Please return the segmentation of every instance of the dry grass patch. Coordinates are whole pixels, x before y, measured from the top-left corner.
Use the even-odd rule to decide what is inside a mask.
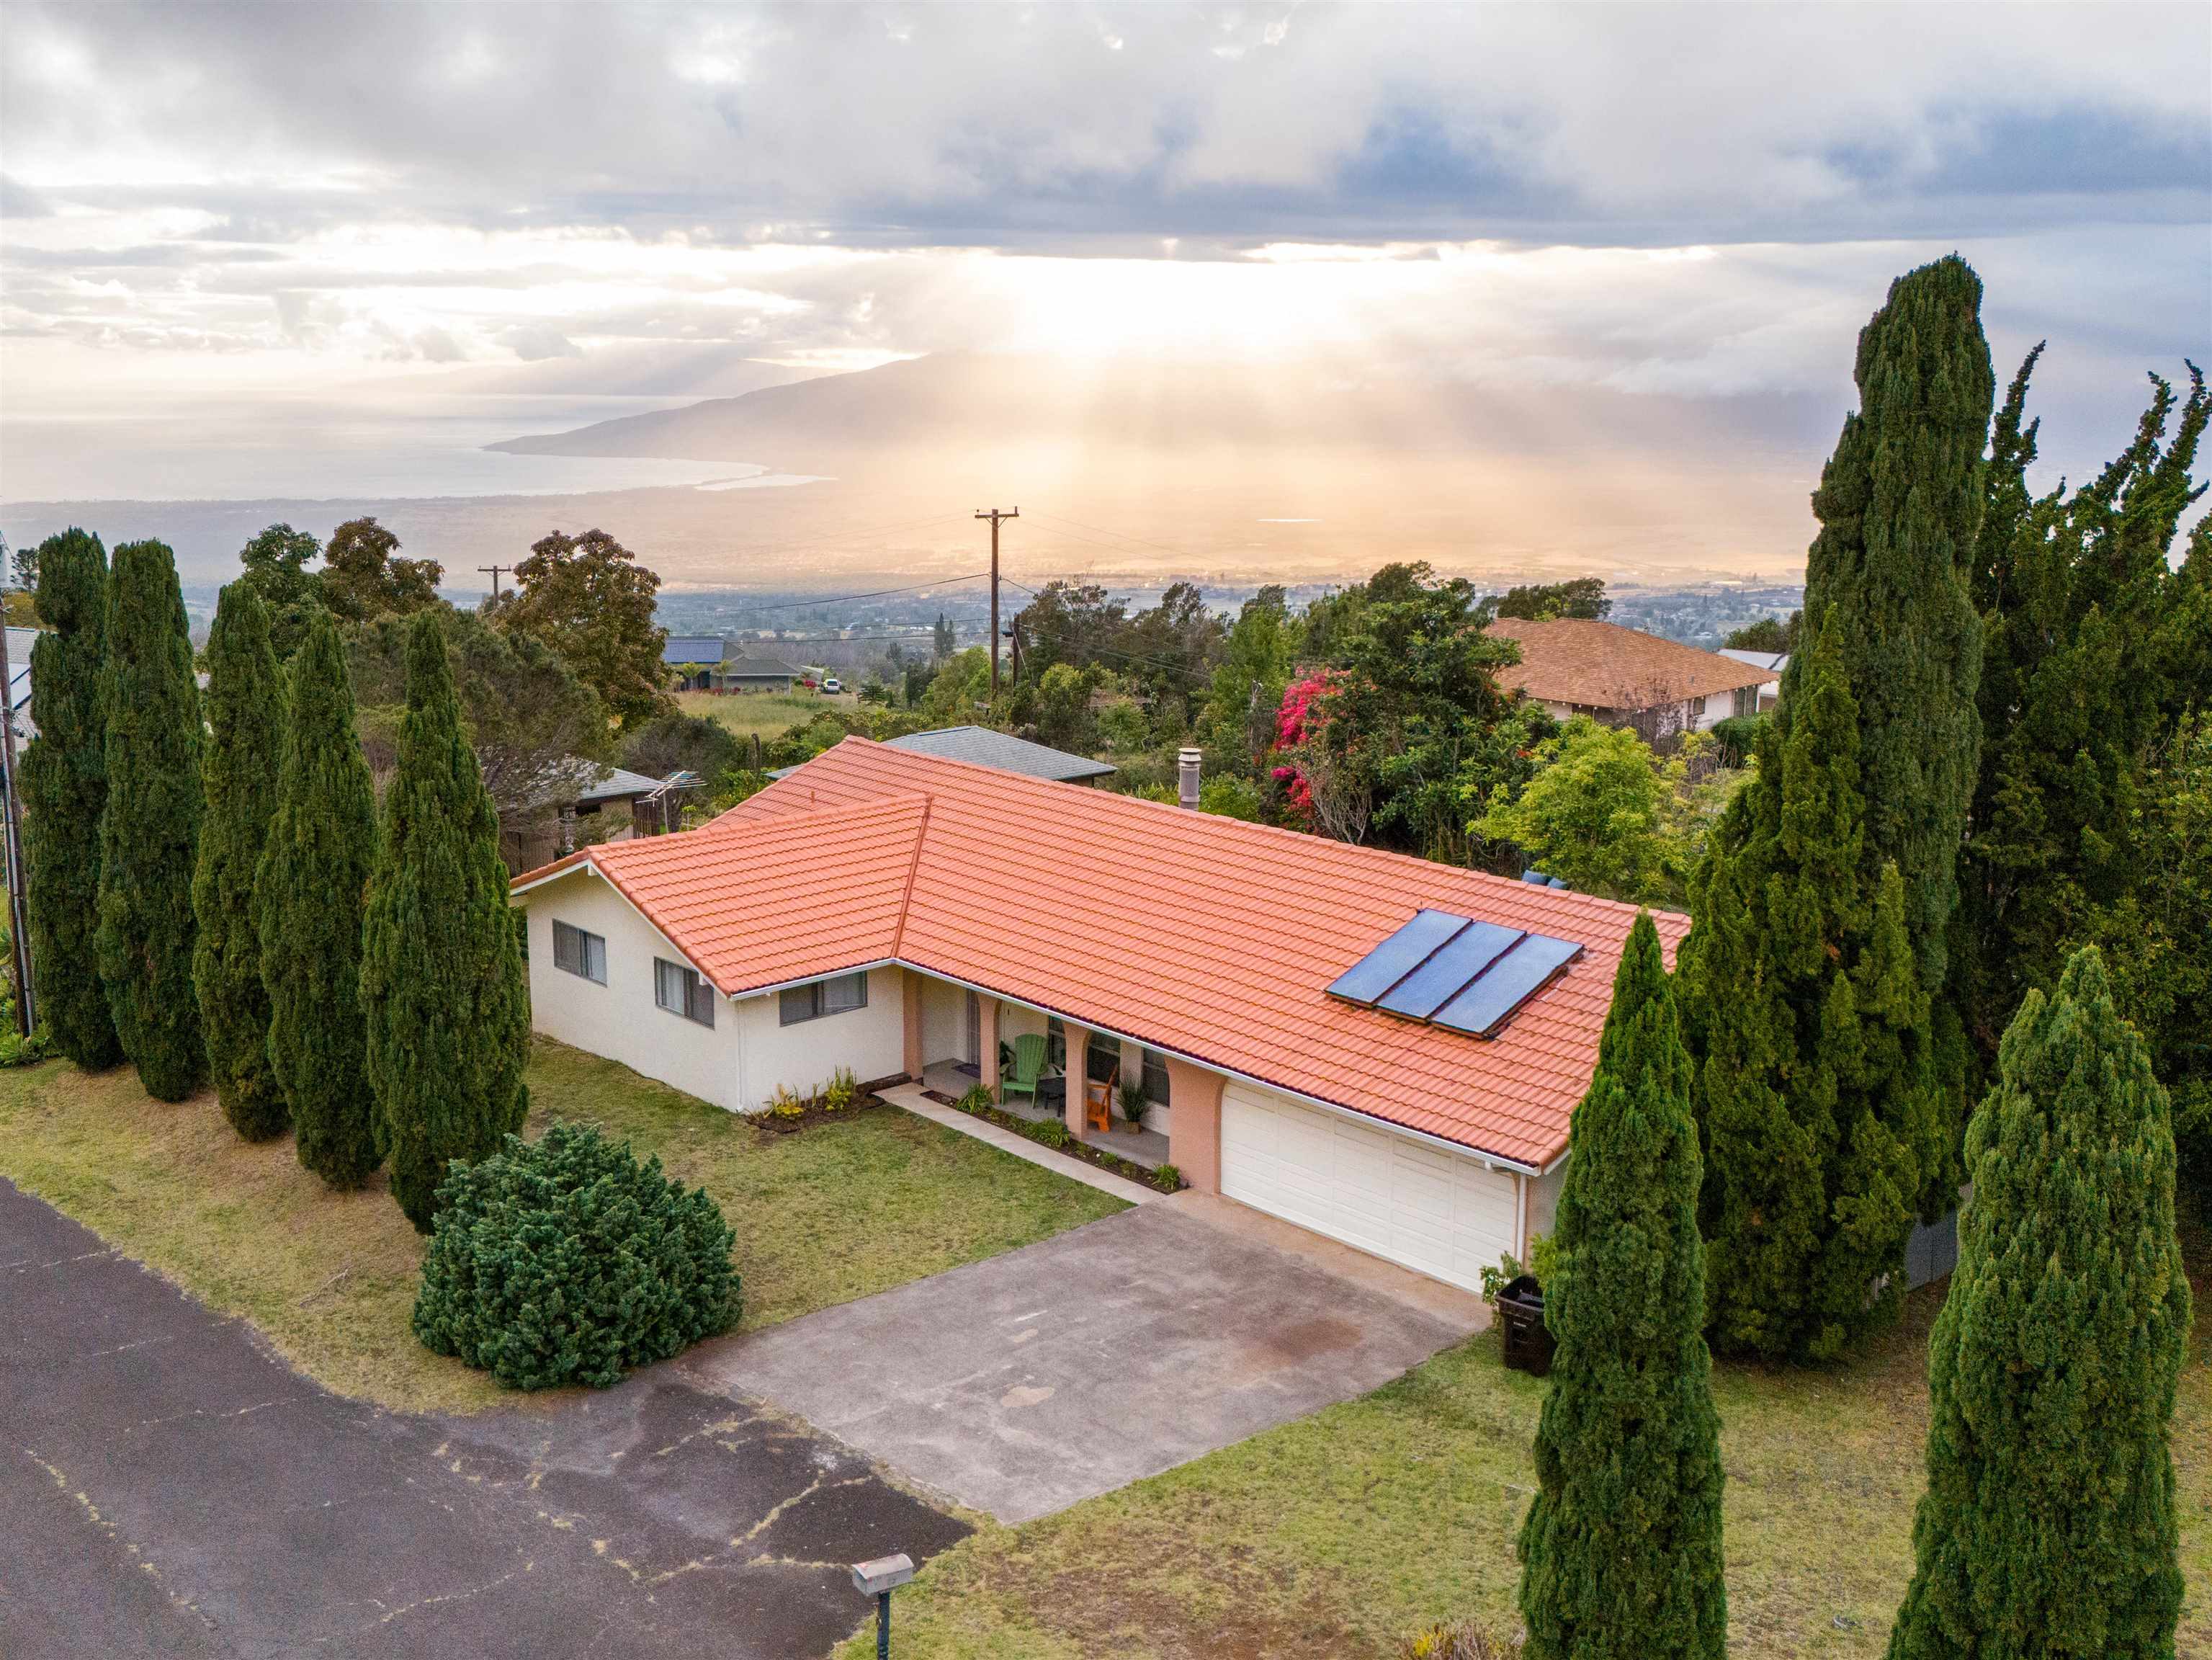
[[[722,694],[695,691],[675,694],[678,706],[686,714],[713,719],[741,739],[757,735],[765,741],[831,708],[848,712],[858,707],[858,696],[850,692],[831,695],[796,690],[789,694],[761,692]]]
[[[468,1411],[515,1399],[483,1375],[422,1348],[408,1327],[424,1247],[377,1177],[359,1193],[334,1194],[298,1164],[289,1137],[251,1146],[231,1133],[211,1095],[172,1106],[148,1098],[128,1068],[89,1077],[61,1062],[0,1073],[0,1171],[222,1311],[246,1318],[284,1358],[336,1390],[404,1410]],[[748,1328],[771,1323],[1019,1246],[1122,1208],[1121,1201],[892,1108],[875,1108],[793,1136],[777,1136],[605,1061],[540,1039],[530,1068],[532,1135],[557,1117],[594,1122],[715,1198],[736,1230]]]
[[[1501,1367],[1496,1337],[1485,1335],[1443,1354],[1388,1387],[1035,1523],[982,1529],[927,1566],[897,1607],[900,1651],[922,1660],[1111,1653],[1133,1660],[1327,1654],[1349,1660],[1386,1660],[1407,1635],[1431,1622],[1475,1618],[1516,1628],[1514,1542],[1534,1480],[1530,1450],[1544,1386]],[[1905,1322],[1849,1368],[1807,1371],[1720,1366],[1715,1377],[1726,1468],[1731,1653],[1747,1659],[1879,1657],[1911,1567],[1911,1523],[1923,1481],[1926,1340],[1941,1292],[1912,1298]],[[2174,1424],[2185,1576],[2191,1587],[2179,1651],[2212,1654],[2212,1357],[2203,1318]],[[2200,1310],[2207,1308],[2207,1240],[2191,1236]],[[873,1649],[856,1639],[843,1660],[860,1660]]]

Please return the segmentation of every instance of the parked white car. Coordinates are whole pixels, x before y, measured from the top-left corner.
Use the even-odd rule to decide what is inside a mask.
[[[835,695],[842,692],[842,680],[836,677],[826,677],[822,684],[822,690],[826,694]]]

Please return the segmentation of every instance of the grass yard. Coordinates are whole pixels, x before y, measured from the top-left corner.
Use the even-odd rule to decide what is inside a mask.
[[[858,707],[858,697],[851,691],[833,696],[796,689],[791,694],[684,692],[676,694],[676,702],[684,714],[714,719],[741,739],[757,735],[765,741],[830,708],[848,711]]]
[[[1474,1616],[1516,1630],[1514,1540],[1534,1480],[1530,1449],[1544,1385],[1501,1367],[1496,1336],[1486,1334],[1440,1356],[1392,1386],[1017,1529],[989,1525],[932,1562],[895,1603],[897,1652],[914,1660],[1066,1660],[1109,1653],[1131,1660],[1311,1656],[1379,1660],[1427,1621]],[[1911,1520],[1922,1486],[1926,1338],[1938,1301],[1922,1293],[1902,1326],[1854,1367],[1822,1372],[1719,1367],[1715,1394],[1723,1424],[1732,1653],[1741,1660],[1881,1656],[1911,1565]],[[2175,1420],[2184,1573],[2190,1587],[2179,1653],[2212,1657],[2212,1426],[2211,1262],[2200,1236],[2192,1239],[2199,1328]],[[842,1660],[866,1660],[873,1639],[862,1635],[841,1651]]]
[[[334,1194],[298,1164],[289,1137],[254,1147],[233,1134],[210,1093],[176,1106],[151,1101],[127,1067],[94,1077],[55,1062],[0,1073],[0,1171],[218,1309],[248,1319],[289,1359],[334,1389],[399,1409],[464,1411],[516,1400],[483,1374],[424,1350],[408,1327],[424,1246],[377,1178],[360,1193]],[[658,1153],[672,1178],[707,1189],[735,1229],[747,1328],[766,1325],[1015,1248],[1124,1207],[1121,1201],[890,1107],[780,1137],[608,1061],[540,1038],[530,1065],[532,1135],[556,1118],[594,1121],[643,1153]]]

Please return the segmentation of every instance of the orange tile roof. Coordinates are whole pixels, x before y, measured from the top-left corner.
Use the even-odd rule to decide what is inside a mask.
[[[1498,683],[1540,701],[1577,704],[1595,708],[1640,709],[1772,682],[1775,674],[1703,650],[1602,621],[1571,618],[1538,622],[1502,617],[1488,625],[1487,634],[1518,642],[1522,662],[1498,671]]]
[[[601,873],[729,995],[888,959],[952,977],[1234,1073],[1535,1168],[1564,1152],[1571,1113],[1589,1085],[1618,960],[1635,908],[1389,853],[848,739],[697,831],[597,847],[516,880],[518,892],[585,863]],[[1581,941],[1587,951],[1488,1041],[1356,1007],[1325,995],[1328,984],[1424,906]],[[1664,912],[1656,918],[1669,958],[1689,919]]]

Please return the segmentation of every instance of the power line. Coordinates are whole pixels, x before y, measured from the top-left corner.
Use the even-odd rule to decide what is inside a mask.
[[[852,595],[798,600],[774,605],[746,607],[735,614],[742,616],[829,605],[908,593],[975,580],[988,575],[989,572],[976,572],[958,576]]]
[[[991,581],[989,623],[990,641],[990,693],[994,700],[999,690],[1000,635],[1000,527],[1003,521],[1019,519],[1018,507],[1003,511],[994,508],[986,510],[977,510],[973,516],[979,520],[988,520],[991,528],[990,578]]]
[[[1200,556],[1185,549],[1178,548],[1132,534],[1092,526],[1040,509],[1031,509],[1037,516],[1097,534],[1132,541],[1188,559],[1195,559]]]
[[[732,545],[729,552],[775,551],[809,546],[847,538],[854,538],[881,534],[959,519],[966,517],[956,511],[934,514],[924,519],[878,526],[835,530],[798,540]]]

